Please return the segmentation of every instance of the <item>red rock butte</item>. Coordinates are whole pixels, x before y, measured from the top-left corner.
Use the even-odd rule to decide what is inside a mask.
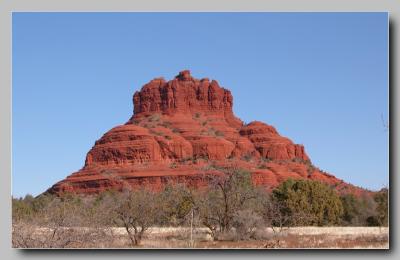
[[[241,168],[251,172],[253,182],[270,190],[288,178],[317,180],[327,183],[341,192],[360,193],[364,190],[346,183],[312,165],[303,145],[295,144],[289,139],[280,135],[273,126],[257,121],[245,124],[232,113],[233,97],[230,91],[220,86],[217,81],[204,78],[200,80],[192,77],[189,70],[181,71],[173,80],[166,81],[162,78],[154,78],[133,95],[134,113],[127,123],[114,127],[101,137],[87,154],[84,167],[51,187],[47,192],[54,194],[66,192],[87,193],[97,193],[107,190],[122,190],[126,188],[138,188],[145,187],[158,191],[168,184],[183,183],[194,188],[205,187],[211,174],[219,174],[222,169],[230,167]]]

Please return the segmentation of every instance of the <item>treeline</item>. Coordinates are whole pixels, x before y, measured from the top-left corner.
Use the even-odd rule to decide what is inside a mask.
[[[19,199],[13,198],[12,208],[13,230],[13,247],[96,247],[107,246],[114,227],[120,227],[124,229],[131,246],[138,246],[149,227],[160,226],[183,226],[206,227],[214,240],[221,240],[228,237],[235,240],[259,239],[266,227],[271,227],[276,232],[294,226],[388,226],[388,192],[386,188],[372,195],[357,197],[351,194],[340,195],[332,188],[318,181],[302,180],[287,180],[269,193],[263,189],[252,184],[250,173],[239,169],[225,169],[222,174],[210,176],[209,186],[203,189],[193,190],[183,185],[167,185],[162,192],[154,192],[144,189],[139,190],[109,191],[97,195],[81,196],[74,194],[66,194],[62,196],[42,195],[35,198],[29,195]]]

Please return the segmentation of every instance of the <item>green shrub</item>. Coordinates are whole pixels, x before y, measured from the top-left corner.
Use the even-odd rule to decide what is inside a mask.
[[[178,166],[176,162],[173,162],[170,164],[170,168],[173,169],[177,168]]]
[[[343,213],[343,208],[342,203],[337,193],[327,185],[317,181],[305,180],[295,180],[289,179],[273,190],[272,197],[275,202],[281,205],[281,213],[291,218],[290,225],[311,225],[318,226],[338,224]]]
[[[380,222],[377,216],[369,216],[366,220],[367,227],[368,226],[380,226]]]
[[[383,189],[374,195],[374,200],[376,203],[377,204],[376,209],[376,217],[380,226],[388,226],[388,189],[384,188],[386,189]]]
[[[218,130],[216,132],[215,130],[215,134],[217,137],[221,137],[225,135],[224,134],[222,131]]]
[[[160,114],[154,114],[150,116],[149,115],[148,121],[151,122],[158,122],[160,119]]]
[[[345,194],[340,197],[342,204],[343,208],[342,223],[345,225],[356,225],[361,224],[359,219],[362,208],[361,209],[362,206],[361,201],[352,194]]]
[[[260,165],[257,167],[260,169],[267,169],[268,168],[266,164],[264,163]]]
[[[244,160],[248,162],[252,160],[253,156],[252,154],[248,153],[246,154],[243,156],[242,155],[242,160]]]

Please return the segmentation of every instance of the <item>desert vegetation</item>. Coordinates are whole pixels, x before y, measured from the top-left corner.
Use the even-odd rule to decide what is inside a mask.
[[[384,189],[371,195],[357,196],[350,194],[339,194],[331,187],[317,181],[288,179],[271,192],[253,185],[250,173],[241,169],[227,168],[220,173],[208,177],[209,187],[194,190],[184,185],[166,185],[162,191],[156,192],[144,189],[116,191],[111,190],[94,195],[63,194],[58,196],[43,194],[35,198],[29,195],[24,198],[13,198],[12,217],[13,222],[12,233],[13,247],[26,248],[131,248],[144,247],[157,248],[172,247],[185,248],[189,247],[210,248],[216,247],[283,248],[331,247],[340,248],[371,247],[384,248],[388,246],[388,190]]]

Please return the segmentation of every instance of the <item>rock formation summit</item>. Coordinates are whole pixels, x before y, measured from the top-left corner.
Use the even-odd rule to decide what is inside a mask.
[[[257,121],[245,124],[232,113],[233,99],[230,91],[220,86],[216,80],[196,79],[191,76],[190,71],[186,70],[181,72],[172,80],[166,81],[162,78],[154,78],[133,95],[134,110],[133,115],[126,124],[114,127],[101,137],[87,154],[84,167],[51,187],[47,192],[55,194],[66,192],[89,193],[97,193],[105,190],[143,187],[158,190],[168,184],[184,183],[195,188],[207,185],[207,175],[215,174],[227,167],[243,168],[251,172],[253,181],[257,185],[261,185],[268,189],[272,189],[288,178],[319,180],[333,186],[341,192],[358,189],[316,168],[311,162],[302,145],[295,144],[289,139],[280,135],[273,126]]]

